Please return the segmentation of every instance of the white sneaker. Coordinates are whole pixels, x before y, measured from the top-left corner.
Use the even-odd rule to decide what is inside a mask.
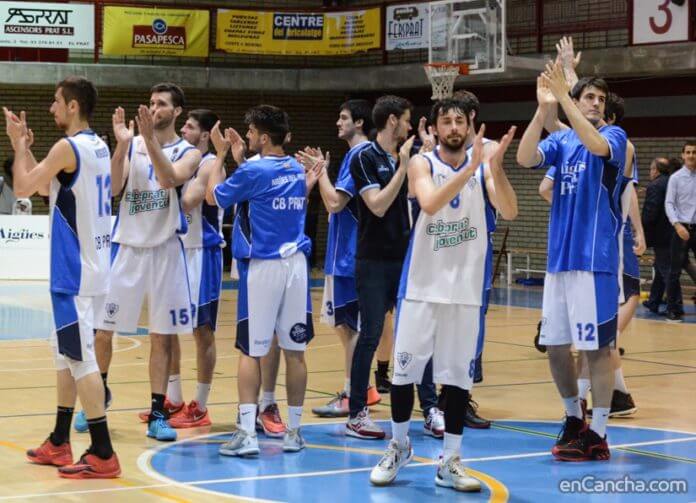
[[[370,476],[370,482],[375,485],[382,486],[390,484],[395,478],[400,468],[410,462],[413,456],[413,451],[409,442],[406,448],[400,448],[393,438],[389,444],[387,450],[377,465],[372,470]]]
[[[259,454],[260,450],[258,444],[257,436],[254,432],[253,436],[242,429],[237,429],[233,435],[232,439],[228,442],[224,443],[219,449],[219,454],[227,456],[247,456]]]
[[[481,490],[481,485],[479,481],[467,474],[459,456],[451,456],[448,460],[441,458],[435,479],[435,483],[439,486],[453,488],[458,491],[469,492],[477,492]]]
[[[346,424],[346,435],[362,439],[383,439],[386,435],[384,431],[375,423],[370,419],[367,406],[354,418],[349,418]]]
[[[424,423],[424,433],[433,437],[442,439],[444,436],[445,428],[444,413],[436,407],[432,407],[429,411],[428,416]]]
[[[289,429],[286,430],[283,441],[283,451],[288,452],[298,452],[305,448],[305,441],[300,432],[299,428],[293,430]]]

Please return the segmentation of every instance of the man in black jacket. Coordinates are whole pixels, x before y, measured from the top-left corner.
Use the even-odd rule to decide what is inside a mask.
[[[659,313],[658,309],[666,287],[666,283],[670,269],[670,247],[672,227],[665,213],[664,205],[671,166],[667,158],[657,158],[652,161],[650,169],[650,177],[651,181],[647,189],[642,211],[642,220],[647,246],[654,249],[654,278],[648,300],[642,303],[645,307],[655,314]]]

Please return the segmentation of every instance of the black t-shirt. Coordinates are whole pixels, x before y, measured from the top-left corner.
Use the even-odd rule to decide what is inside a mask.
[[[382,218],[378,217],[370,211],[361,196],[357,197],[358,203],[358,237],[356,259],[370,259],[400,261],[404,260],[408,246],[410,230],[409,224],[407,195],[408,184],[405,179],[397,196]],[[398,163],[375,141],[355,155],[351,161],[350,170],[358,193],[360,194],[367,189],[374,188],[382,189],[390,182],[398,167]]]

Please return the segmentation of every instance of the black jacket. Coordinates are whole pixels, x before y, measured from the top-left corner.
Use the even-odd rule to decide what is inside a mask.
[[[665,213],[665,200],[669,176],[667,175],[660,175],[648,185],[642,211],[641,219],[644,229],[646,241],[646,245],[653,248],[658,247],[668,247],[671,241],[671,237],[673,229]]]

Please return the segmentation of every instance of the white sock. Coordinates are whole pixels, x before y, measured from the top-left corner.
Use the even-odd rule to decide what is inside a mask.
[[[292,430],[296,430],[300,427],[302,414],[303,410],[303,406],[288,406],[288,428]]]
[[[462,435],[451,434],[446,432],[444,433],[443,452],[443,459],[446,460],[453,456],[460,456],[461,448]]]
[[[178,375],[170,375],[168,379],[167,393],[167,397],[171,403],[177,405],[183,403],[183,397],[181,381],[181,377],[178,373]]]
[[[263,390],[262,398],[260,406],[260,410],[263,411],[269,406],[275,403],[276,403],[274,390],[270,392],[264,391]]]
[[[346,377],[344,383],[344,391],[347,397],[350,397],[351,380],[350,377]]]
[[[620,391],[624,393],[628,393],[627,387],[623,375],[622,368],[615,369],[615,380],[614,389]]]
[[[254,403],[250,404],[239,404],[239,408],[241,428],[247,433],[252,435],[255,434],[256,413],[256,409],[257,405]]]
[[[410,425],[410,420],[403,422],[399,423],[392,421],[392,437],[396,442],[399,447],[404,448],[408,445],[408,433]]]
[[[606,435],[606,430],[610,408],[593,407],[593,413],[590,428],[602,438]]]
[[[211,384],[203,383],[197,383],[196,397],[196,401],[198,403],[200,410],[205,411],[207,407],[207,403],[209,395],[211,388]]]
[[[579,397],[575,396],[576,397],[564,398],[563,399],[567,416],[573,416],[582,419],[582,412]]]
[[[586,400],[591,387],[591,383],[590,379],[581,378],[577,380],[577,384],[579,393],[579,398]]]

